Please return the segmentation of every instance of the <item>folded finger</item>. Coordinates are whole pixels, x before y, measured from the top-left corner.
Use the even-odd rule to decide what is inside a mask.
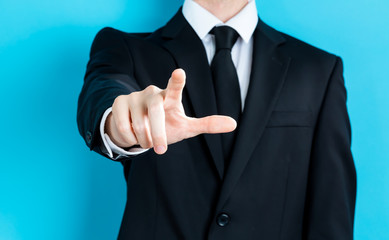
[[[165,153],[167,148],[167,141],[165,125],[165,113],[163,105],[163,99],[162,95],[158,94],[150,98],[148,105],[148,117],[149,119],[151,136],[155,152],[159,154]]]

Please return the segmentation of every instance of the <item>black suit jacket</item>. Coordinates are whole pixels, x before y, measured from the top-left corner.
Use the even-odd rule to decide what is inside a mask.
[[[344,85],[341,59],[275,30],[259,20],[254,36],[253,64],[249,88],[230,165],[223,179],[223,161],[220,135],[205,134],[170,145],[165,155],[158,155],[151,150],[139,155],[122,159],[127,186],[127,202],[118,239],[144,240],[155,239],[168,240],[231,239],[298,240],[302,239],[319,240],[349,240],[353,238],[353,224],[356,188],[356,175],[350,147],[350,128],[346,104],[346,93]],[[163,27],[150,34],[130,34],[106,27],[98,33],[93,43],[78,107],[78,124],[80,132],[90,149],[103,154],[104,148],[100,138],[99,125],[103,112],[110,107],[117,96],[141,90],[152,84],[164,89],[172,71],[181,67],[186,71],[187,83],[183,93],[183,104],[187,115],[198,117],[216,114],[216,105],[210,70],[203,44],[180,11]]]

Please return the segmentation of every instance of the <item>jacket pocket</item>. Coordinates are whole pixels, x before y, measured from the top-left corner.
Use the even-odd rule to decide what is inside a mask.
[[[267,124],[266,127],[270,128],[271,127],[309,127],[313,126],[313,113],[310,111],[273,111]]]

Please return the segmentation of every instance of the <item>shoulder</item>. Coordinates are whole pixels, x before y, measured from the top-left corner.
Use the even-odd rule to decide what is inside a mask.
[[[276,30],[267,26],[266,32],[269,38],[275,39],[279,42],[277,53],[287,57],[290,59],[288,67],[291,78],[293,83],[302,83],[301,88],[313,89],[322,91],[318,89],[325,89],[330,80],[335,76],[340,79],[342,79],[341,75],[343,74],[343,63],[341,58],[337,55],[315,46],[288,34]]]
[[[286,41],[280,46],[283,52],[292,58],[294,63],[300,65],[305,67],[303,68],[318,68],[322,70],[331,71],[335,66],[337,62],[341,60],[339,56],[333,53],[327,51],[290,35],[283,33],[279,32]]]
[[[111,27],[104,27],[97,33],[93,41],[92,48],[92,52],[95,52],[95,50],[102,49],[109,47],[117,48],[118,47],[127,47],[130,45],[140,46],[138,45],[147,43],[154,42],[154,39],[158,37],[161,33],[161,29],[157,29],[156,31],[152,32],[140,32],[134,33],[122,31]]]
[[[152,34],[150,33],[152,32],[135,33],[131,33],[123,31],[110,27],[104,27],[96,34],[96,38],[102,38],[104,39],[109,38],[107,39],[114,38],[145,38]]]
[[[129,33],[110,27],[104,27],[97,33],[93,41],[93,43],[94,47],[98,48],[102,45],[105,46],[107,45],[118,44],[122,43],[127,40],[132,38],[136,39],[137,38],[144,38],[151,34],[149,33]]]
[[[273,42],[277,43],[278,49],[282,54],[289,57],[292,61],[293,65],[299,69],[304,70],[313,70],[322,72],[325,71],[325,72],[332,71],[339,61],[341,63],[341,58],[335,54],[308,43],[291,35],[282,32],[275,29],[260,19],[258,23],[258,27],[265,36]]]

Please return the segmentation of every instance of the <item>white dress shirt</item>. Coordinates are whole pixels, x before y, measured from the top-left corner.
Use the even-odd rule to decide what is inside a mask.
[[[248,89],[251,70],[253,46],[253,33],[256,27],[258,20],[257,10],[255,0],[248,0],[248,4],[236,15],[225,23],[224,23],[208,11],[193,0],[185,0],[182,8],[182,12],[185,18],[202,41],[204,45],[208,59],[210,65],[215,54],[215,42],[214,35],[209,34],[213,27],[226,25],[231,27],[237,31],[240,37],[234,45],[231,51],[232,59],[237,71],[240,88],[242,108],[243,109]],[[115,160],[121,156],[137,155],[149,150],[135,147],[127,151],[115,145],[104,131],[105,122],[107,117],[112,110],[112,108],[108,108],[105,112],[101,120],[100,129],[101,136],[109,157]],[[113,152],[119,155],[114,159]]]

